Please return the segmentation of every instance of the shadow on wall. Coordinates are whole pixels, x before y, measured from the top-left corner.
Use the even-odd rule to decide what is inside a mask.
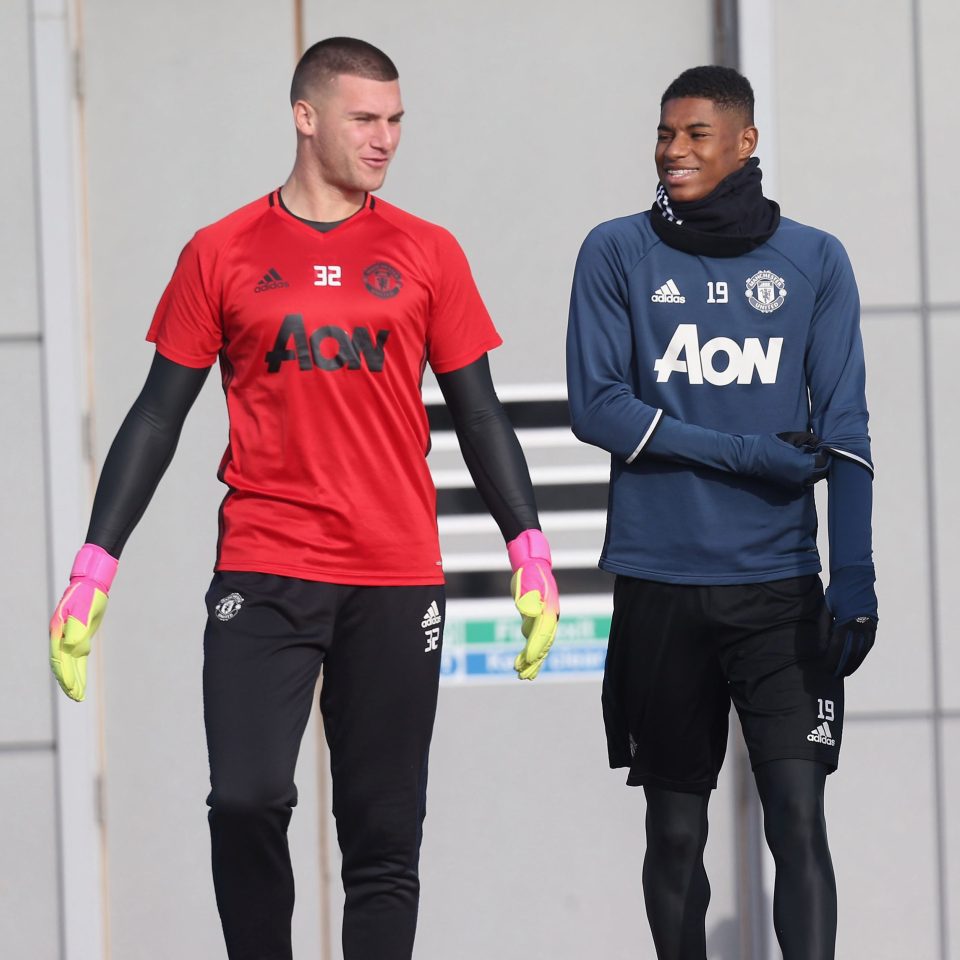
[[[707,952],[711,960],[740,960],[740,937],[739,922],[736,917],[728,917],[719,921],[708,935],[707,940]]]

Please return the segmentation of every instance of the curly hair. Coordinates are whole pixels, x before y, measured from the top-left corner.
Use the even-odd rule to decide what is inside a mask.
[[[749,81],[737,71],[728,67],[712,65],[705,65],[691,68],[684,71],[667,87],[661,99],[661,108],[667,100],[682,98],[700,98],[712,101],[718,108],[742,111],[749,123],[753,124],[754,100],[754,93]]]

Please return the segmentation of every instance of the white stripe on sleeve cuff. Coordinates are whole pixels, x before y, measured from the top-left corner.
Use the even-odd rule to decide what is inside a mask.
[[[656,413],[650,426],[637,447],[630,456],[626,459],[626,463],[632,463],[640,453],[648,442],[660,420],[663,414],[662,409],[657,409]]]
[[[874,468],[867,460],[849,451],[836,447],[828,446],[827,448],[832,453],[843,458],[859,464],[864,467],[870,472],[871,476],[874,476]]]

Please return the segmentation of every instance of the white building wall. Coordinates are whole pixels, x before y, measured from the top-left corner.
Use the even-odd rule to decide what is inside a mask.
[[[774,4],[775,101],[779,127],[780,201],[787,215],[834,232],[846,245],[861,287],[871,429],[876,466],[874,531],[881,619],[876,648],[863,669],[848,682],[844,759],[828,790],[828,817],[842,907],[837,955],[946,960],[960,956],[956,775],[959,664],[951,634],[950,600],[956,564],[951,546],[958,522],[953,474],[956,431],[948,414],[957,394],[956,379],[949,374],[956,357],[959,295],[949,293],[956,247],[949,238],[958,201],[941,176],[943,156],[960,143],[947,100],[960,77],[954,49],[960,18],[951,0],[890,0],[836,4],[816,0],[803,4]]]

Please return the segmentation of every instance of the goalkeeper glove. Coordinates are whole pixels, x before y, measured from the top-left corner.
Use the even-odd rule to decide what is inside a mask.
[[[53,673],[64,692],[73,700],[82,701],[85,694],[87,657],[90,651],[90,642],[99,627],[107,606],[108,594],[117,570],[118,561],[99,546],[87,542],[77,554],[70,575],[70,582],[54,612],[50,624],[50,662]]]
[[[554,640],[559,616],[559,597],[553,573],[549,544],[540,530],[531,527],[506,545],[512,570],[511,590],[515,604],[522,617],[522,633],[527,643],[515,659],[514,667],[520,679],[532,680],[537,676]]]

